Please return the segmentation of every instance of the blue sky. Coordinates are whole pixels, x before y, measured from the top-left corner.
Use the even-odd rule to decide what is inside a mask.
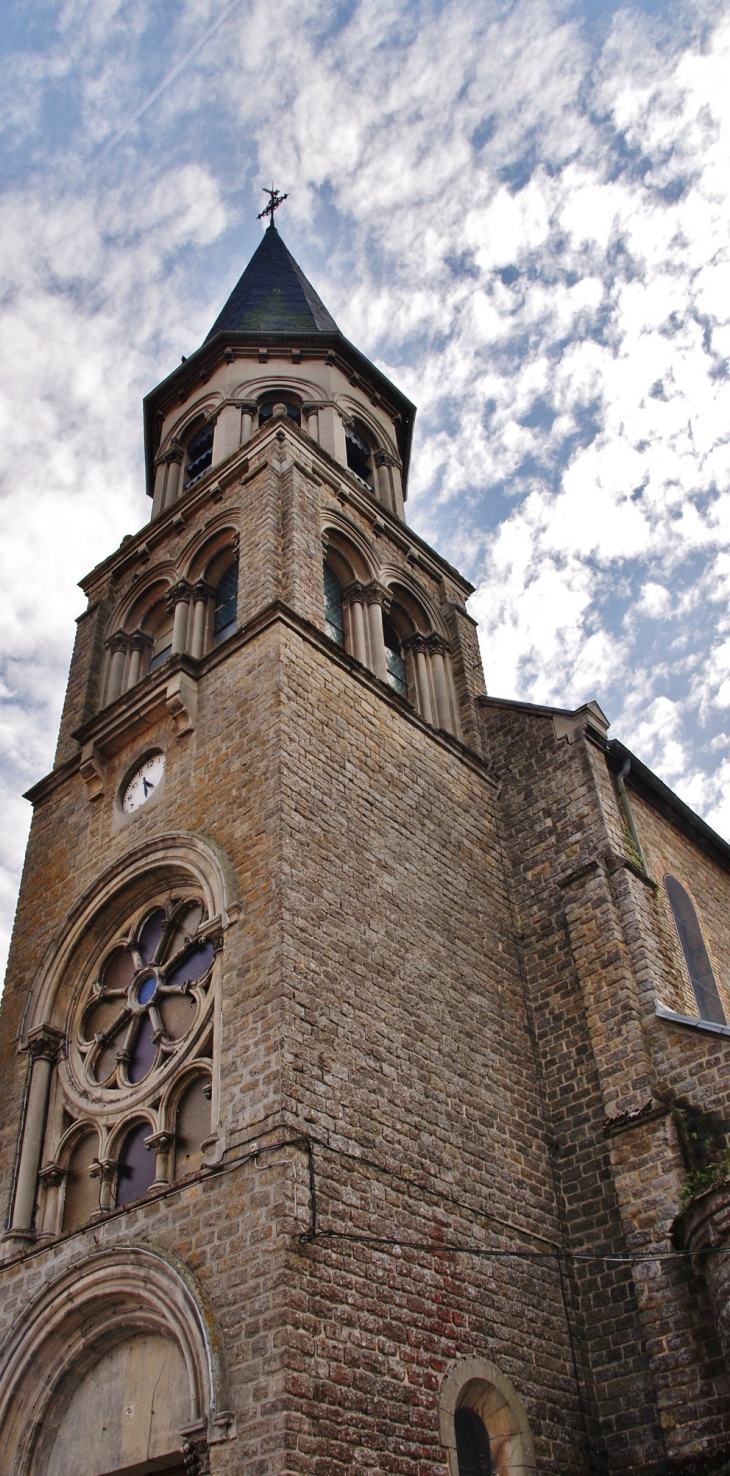
[[[4,511],[0,589],[0,948],[9,934],[29,815],[20,793],[50,768],[80,595],[76,581],[149,516],[142,488],[141,396],[201,341],[260,237],[261,186],[273,180],[290,195],[278,218],[283,236],[344,331],[419,405],[408,511],[412,524],[471,578],[490,692],[569,706],[597,696],[619,736],[717,827],[730,835],[730,203],[730,18],[724,6],[431,0],[421,3],[231,0],[7,0],[1,25],[0,474]]]

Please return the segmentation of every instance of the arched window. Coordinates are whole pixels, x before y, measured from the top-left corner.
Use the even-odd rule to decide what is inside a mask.
[[[696,911],[692,899],[682,884],[673,875],[666,875],[664,881],[688,972],[698,1008],[700,1019],[723,1025],[727,1023],[710,960],[704,941]]]
[[[154,641],[149,666],[150,673],[157,670],[166,663],[171,654],[172,648],[173,618],[166,610],[154,634]]]
[[[383,618],[383,625],[387,679],[389,685],[403,697],[408,697],[405,666],[400,642],[397,634],[389,619]]]
[[[146,1148],[145,1139],[151,1136],[151,1128],[147,1120],[136,1124],[127,1134],[123,1142],[119,1158],[117,1174],[116,1206],[122,1206],[145,1194],[154,1180],[156,1161],[154,1152]]]
[[[297,403],[281,395],[268,398],[259,404],[259,426],[265,424],[272,416],[275,405],[280,404],[285,405],[288,418],[294,421],[297,425],[301,425],[301,408]]]
[[[214,618],[213,633],[214,643],[217,644],[224,640],[236,630],[237,619],[238,565],[235,561],[225,570],[216,587],[214,599]]]
[[[190,1083],[183,1093],[178,1106],[175,1125],[175,1154],[174,1177],[177,1179],[198,1171],[201,1165],[203,1156],[203,1144],[210,1134],[211,1111],[210,1101],[211,1087],[209,1079],[198,1076]]]
[[[186,488],[192,485],[212,464],[213,439],[214,435],[214,421],[209,421],[193,435],[188,444],[186,456],[185,483]]]
[[[454,1421],[459,1476],[491,1476],[492,1468],[489,1437],[483,1421],[476,1410],[466,1407],[455,1410]]]
[[[338,579],[326,563],[324,571],[325,626],[328,637],[337,644],[344,647],[344,627],[341,588]]]
[[[373,492],[375,485],[372,452],[367,440],[360,431],[353,426],[345,431],[347,462],[348,468]]]
[[[66,1232],[85,1224],[93,1214],[99,1210],[99,1180],[90,1174],[99,1151],[99,1139],[96,1131],[89,1131],[77,1140],[69,1159],[66,1173],[62,1230]]]

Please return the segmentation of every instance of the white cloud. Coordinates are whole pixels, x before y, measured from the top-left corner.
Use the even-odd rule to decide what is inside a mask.
[[[51,9],[43,42],[18,57],[0,115],[18,175],[3,197],[0,399],[0,489],[7,511],[0,599],[4,663],[0,670],[0,772],[10,816],[0,857],[0,917],[7,923],[24,824],[16,794],[50,763],[64,670],[80,600],[74,582],[147,514],[141,490],[140,395],[203,337],[240,267],[240,241],[227,234],[244,178],[254,199],[271,173],[290,194],[282,232],[348,336],[376,358],[419,406],[410,503],[415,524],[475,579],[489,690],[563,704],[598,695],[620,734],[723,824],[730,825],[730,769],[716,743],[730,698],[726,603],[730,588],[730,355],[729,20],[698,9],[695,33],[672,18],[619,10],[603,42],[548,0],[520,0],[506,12],[487,0],[354,3],[345,13],[331,0],[281,0],[273,23],[266,0],[246,0],[104,161],[92,160],[220,13],[220,0],[191,0],[167,13],[153,0],[67,0]],[[54,135],[43,119],[61,94],[68,106]]]

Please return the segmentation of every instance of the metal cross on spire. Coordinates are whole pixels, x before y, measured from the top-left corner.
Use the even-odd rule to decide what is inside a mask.
[[[288,198],[288,194],[281,195],[272,183],[271,189],[262,186],[263,192],[269,194],[269,202],[259,214],[257,218],[260,219],[266,216],[270,216],[270,226],[274,227],[274,216],[276,211],[284,201]]]

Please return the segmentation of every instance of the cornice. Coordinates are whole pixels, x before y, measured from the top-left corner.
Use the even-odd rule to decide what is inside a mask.
[[[158,719],[171,718],[168,690],[172,679],[181,676],[196,687],[213,670],[237,651],[275,624],[283,624],[326,655],[382,701],[395,710],[410,724],[477,773],[492,789],[498,786],[494,774],[480,756],[444,730],[434,728],[423,720],[413,707],[348,653],[333,644],[321,631],[282,602],[275,601],[262,609],[241,629],[197,661],[188,655],[175,656],[76,730],[71,736],[80,744],[79,754],[37,782],[23,795],[36,807],[80,772],[83,754],[94,750],[102,759],[112,757],[136,736],[145,733]]]

